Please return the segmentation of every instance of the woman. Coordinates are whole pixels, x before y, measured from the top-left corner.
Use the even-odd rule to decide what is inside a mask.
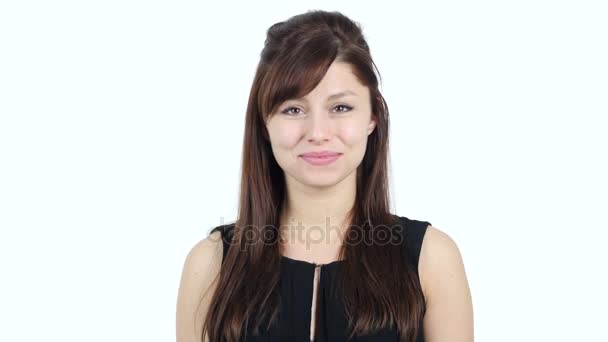
[[[270,27],[251,90],[246,116],[239,214],[235,223],[215,227],[207,237],[193,247],[185,261],[177,302],[177,342],[221,341],[473,341],[473,318],[471,297],[460,253],[454,241],[446,234],[424,221],[413,220],[390,213],[387,168],[389,119],[387,105],[379,91],[378,73],[359,25],[338,12],[310,11]]]

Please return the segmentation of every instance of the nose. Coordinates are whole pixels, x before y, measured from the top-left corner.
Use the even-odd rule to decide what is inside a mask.
[[[331,125],[331,121],[328,114],[321,111],[309,116],[308,128],[307,133],[307,137],[309,142],[321,142],[329,140],[331,136],[332,129]]]

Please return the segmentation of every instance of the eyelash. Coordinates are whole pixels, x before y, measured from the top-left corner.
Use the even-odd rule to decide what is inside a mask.
[[[300,108],[296,107],[291,106],[282,111],[281,113],[284,114],[292,116],[298,115],[296,114],[291,114],[288,112],[292,109],[298,109]],[[343,111],[340,111],[340,113],[344,113],[352,110],[354,108],[352,107],[347,105],[341,104],[339,105],[337,105],[333,108],[339,107],[343,107],[347,109]]]

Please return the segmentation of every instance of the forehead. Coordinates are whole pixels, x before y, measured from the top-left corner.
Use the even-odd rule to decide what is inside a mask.
[[[318,85],[308,94],[300,99],[305,101],[309,98],[316,97],[321,97],[330,100],[348,96],[364,96],[367,92],[367,87],[363,84],[362,84],[354,73],[351,65],[347,63],[334,61],[330,66],[328,70]]]

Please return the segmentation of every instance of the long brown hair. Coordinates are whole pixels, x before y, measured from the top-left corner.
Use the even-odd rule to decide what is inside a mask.
[[[369,88],[372,111],[377,119],[375,130],[369,135],[364,157],[357,169],[355,204],[350,213],[350,222],[340,254],[343,262],[336,279],[350,329],[350,336],[369,334],[378,329],[392,327],[398,330],[402,342],[414,341],[424,312],[424,303],[417,272],[404,258],[399,244],[376,244],[356,243],[356,239],[369,233],[372,227],[393,227],[398,223],[390,211],[388,177],[387,170],[389,119],[388,107],[378,88],[380,74],[373,60],[360,26],[341,13],[315,10],[294,16],[269,28],[248,100],[243,146],[240,200],[237,220],[234,224],[232,243],[223,262],[216,290],[212,297],[203,329],[202,338],[207,332],[211,341],[239,341],[247,330],[258,334],[261,327],[268,329],[277,317],[280,299],[277,294],[281,258],[277,241],[279,236],[278,227],[285,191],[284,173],[273,157],[265,122],[281,103],[289,99],[306,95],[316,87],[334,61],[349,63],[358,79]],[[257,243],[250,243],[254,237]]]

